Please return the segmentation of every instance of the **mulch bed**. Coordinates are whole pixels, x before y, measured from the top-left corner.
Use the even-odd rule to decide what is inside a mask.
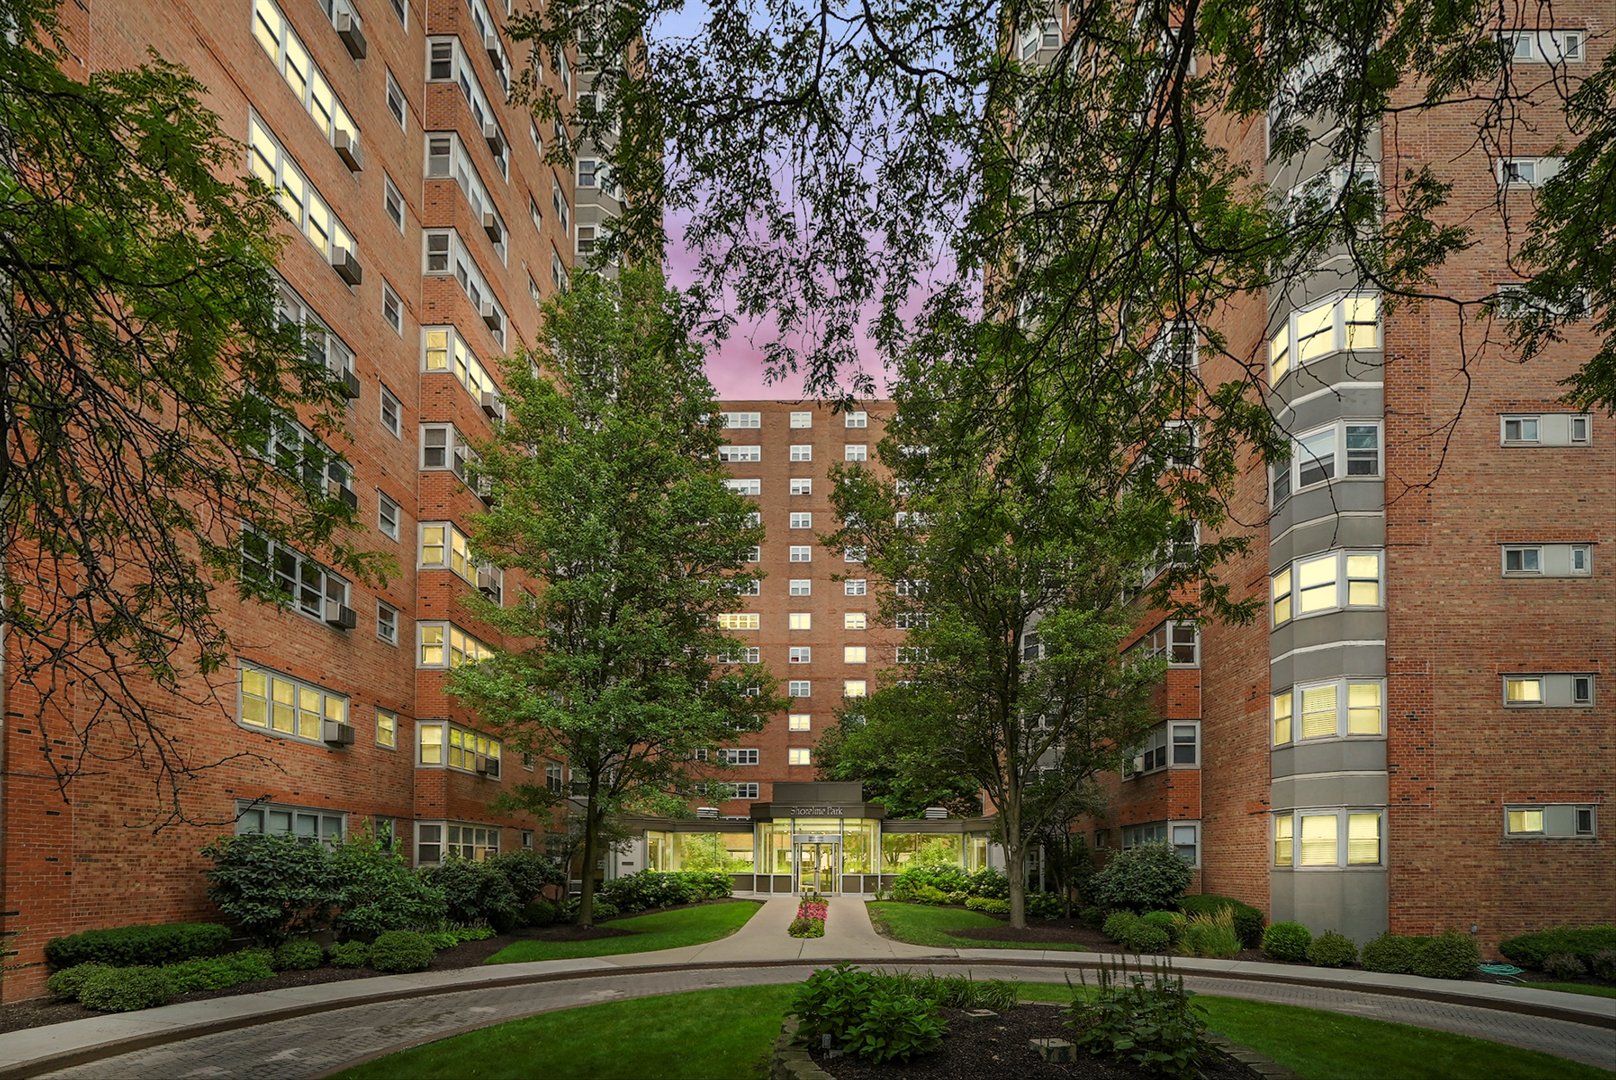
[[[1029,1044],[1030,1039],[1046,1037],[1069,1038],[1062,1024],[1062,1008],[1053,1005],[1023,1004],[991,1019],[971,1020],[958,1010],[940,1010],[949,1023],[950,1032],[938,1052],[911,1060],[908,1064],[873,1065],[851,1057],[827,1058],[822,1050],[810,1049],[814,1062],[837,1080],[977,1080],[1000,1077],[1033,1078],[1081,1078],[1085,1080],[1129,1080],[1156,1075],[1122,1062],[1080,1054],[1075,1062],[1063,1064],[1046,1063]],[[1251,1080],[1251,1072],[1219,1055],[1202,1064],[1201,1075],[1209,1080]]]

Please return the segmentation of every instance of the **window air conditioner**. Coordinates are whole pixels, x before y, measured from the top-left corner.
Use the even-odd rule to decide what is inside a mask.
[[[357,61],[367,56],[368,46],[359,20],[351,10],[338,11],[333,20],[337,33],[352,57]]]
[[[334,246],[331,251],[330,262],[332,266],[343,280],[351,286],[358,286],[362,280],[362,269],[356,257],[352,251],[345,248]]]
[[[355,743],[355,728],[350,724],[326,719],[322,724],[322,740],[331,746],[349,746]]]
[[[334,599],[326,599],[325,604],[325,620],[327,624],[342,630],[354,630],[357,625],[357,619],[356,612],[350,607]]]
[[[491,418],[500,418],[504,411],[502,403],[497,392],[491,390],[482,392],[480,396],[480,405],[485,415]]]
[[[362,155],[356,134],[352,132],[338,129],[333,133],[333,146],[340,158],[351,172],[358,172],[362,170]]]

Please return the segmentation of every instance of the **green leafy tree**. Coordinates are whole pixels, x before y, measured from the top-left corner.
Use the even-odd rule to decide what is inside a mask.
[[[701,351],[684,332],[677,301],[654,268],[628,268],[613,282],[585,274],[545,308],[544,337],[535,353],[519,355],[506,364],[508,419],[478,469],[499,494],[496,507],[472,522],[477,555],[543,583],[541,591],[508,608],[480,605],[481,614],[521,646],[497,652],[490,661],[456,670],[450,689],[518,750],[563,758],[572,768],[571,800],[580,816],[583,887],[578,922],[591,924],[595,865],[608,819],[629,806],[685,809],[672,792],[689,782],[695,751],[762,728],[764,715],[782,706],[762,665],[717,664],[715,656],[740,649],[717,620],[756,576],[746,560],[763,535],[747,500],[728,489],[717,455],[721,434]],[[524,786],[517,799],[540,810],[560,800],[542,788]]]
[[[234,696],[199,688],[230,656],[231,644],[217,617],[221,585],[267,600],[285,600],[263,565],[242,566],[243,539],[290,544],[360,578],[382,569],[343,532],[354,515],[323,483],[346,409],[339,382],[277,311],[277,205],[267,188],[241,180],[243,152],[202,104],[205,89],[182,69],[154,56],[136,69],[98,71],[87,83],[70,78],[51,3],[35,0],[0,0],[0,377],[0,540],[5,584],[0,616],[10,691],[27,693],[43,760],[16,768],[49,770],[67,799],[72,778],[111,759],[137,761],[154,774],[156,806],[130,809],[156,824],[186,819],[186,784],[218,761],[200,754],[171,718],[186,707],[234,708]],[[291,453],[272,453],[271,435],[298,422],[315,437]]]
[[[892,729],[870,730],[862,708],[839,717],[837,725],[826,731],[815,746],[819,777],[826,780],[861,782],[866,799],[885,808],[890,818],[922,818],[927,807],[943,806],[956,816],[975,817],[982,813],[981,793],[973,778],[926,768],[932,750],[922,730],[897,725]]]

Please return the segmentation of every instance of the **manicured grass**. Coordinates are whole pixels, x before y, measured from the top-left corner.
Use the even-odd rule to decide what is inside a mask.
[[[627,935],[575,941],[534,939],[517,941],[489,958],[488,963],[508,963],[577,958],[663,950],[705,943],[725,937],[739,929],[756,913],[760,906],[757,902],[736,900],[611,920],[601,926],[633,932]]]
[[[644,1076],[678,1080],[757,1080],[766,1074],[772,1044],[798,987],[790,985],[716,989],[606,1003],[513,1021],[401,1052],[340,1074],[341,1080],[499,1080],[543,1076],[548,1080],[641,1080]],[[1306,1080],[1446,1080],[1453,1077],[1485,1077],[1489,1080],[1610,1080],[1612,1073],[1527,1050],[1416,1027],[1308,1009],[1198,995],[1212,1029],[1289,1067]],[[1023,1000],[1065,1002],[1071,994],[1065,986],[1021,983]]]
[[[1020,942],[996,940],[982,940],[959,936],[951,931],[1006,926],[1006,921],[980,913],[958,908],[885,901],[868,903],[867,909],[877,930],[901,942],[934,947],[1091,951],[1093,946],[1076,943]]]
[[[1554,982],[1549,981],[1539,982],[1534,981],[1524,984],[1532,988],[1594,996],[1616,998],[1616,986],[1582,983]]]

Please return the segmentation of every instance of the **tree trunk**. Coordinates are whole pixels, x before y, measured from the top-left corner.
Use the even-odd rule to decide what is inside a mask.
[[[1007,831],[1005,848],[1006,852],[1006,869],[1009,885],[1009,919],[1011,928],[1022,929],[1026,928],[1026,891],[1025,878],[1026,844],[1018,838],[1013,840]]]
[[[597,811],[598,781],[592,776],[586,802],[583,841],[580,900],[576,922],[579,927],[592,928],[594,890],[593,872],[597,859],[596,854],[600,824]]]

